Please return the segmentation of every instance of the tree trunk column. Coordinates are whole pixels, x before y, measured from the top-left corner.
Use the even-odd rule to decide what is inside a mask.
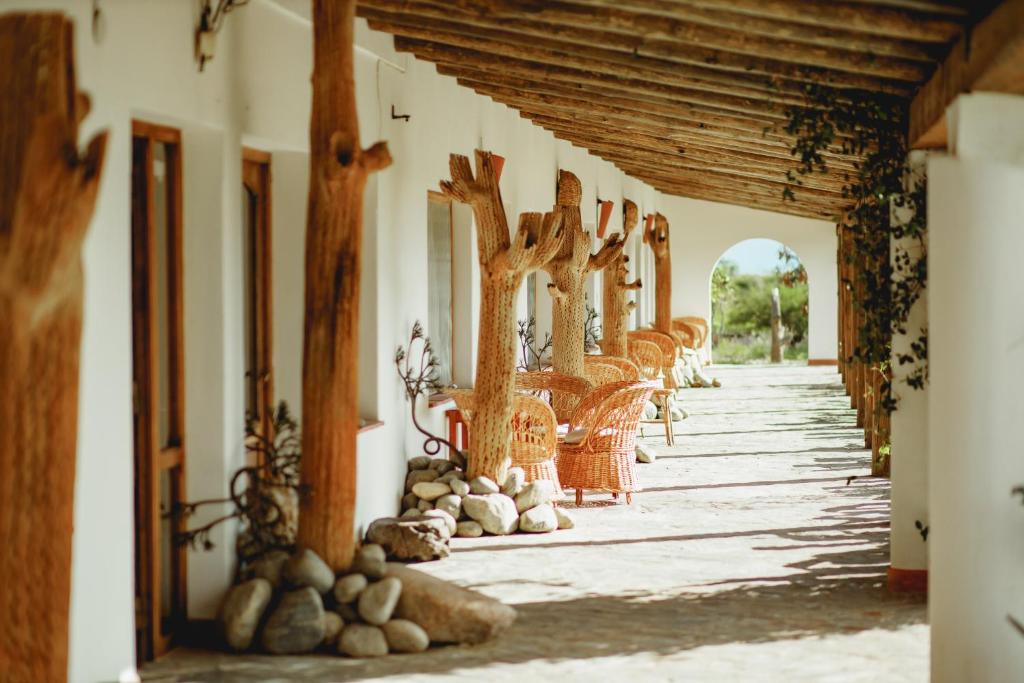
[[[585,325],[586,311],[584,278],[572,277],[566,273],[553,275],[553,283],[557,289],[552,306],[552,358],[554,371],[569,376],[584,377]],[[562,392],[554,392],[553,400],[556,413],[561,414],[572,406],[577,399]]]
[[[514,393],[515,375],[505,369],[515,366],[517,354],[515,320],[508,312],[514,311],[518,287],[508,276],[494,278],[481,277],[480,335],[474,394],[476,403],[472,425],[471,456],[469,460],[468,477],[489,476],[501,485],[508,467],[511,438],[510,418]]]
[[[88,100],[75,89],[72,23],[58,13],[7,14],[0,18],[0,322],[0,513],[0,678],[13,683],[66,680],[68,664],[68,636],[72,555],[73,500],[77,450],[78,393],[83,281],[81,245],[93,212],[103,164],[106,133],[93,138],[84,157],[78,155],[78,123],[88,112]]]
[[[305,264],[305,311],[302,389],[302,482],[310,491],[302,498],[297,542],[315,551],[336,571],[349,567],[355,550],[356,459],[358,426],[358,344],[363,198],[367,175],[392,163],[385,144],[379,143],[366,150],[360,148],[353,73],[353,42],[354,0],[313,0],[314,63],[310,136],[310,183],[308,201]]]

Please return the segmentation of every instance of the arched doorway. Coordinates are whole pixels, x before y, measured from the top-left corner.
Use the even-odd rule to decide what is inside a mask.
[[[766,363],[772,360],[773,334],[777,337],[782,361],[807,361],[809,342],[809,285],[806,269],[796,252],[782,243],[771,239],[757,238],[743,240],[730,247],[718,258],[709,276],[709,290],[711,301],[711,336],[712,354],[716,363]],[[773,310],[776,293],[779,318],[773,333]]]

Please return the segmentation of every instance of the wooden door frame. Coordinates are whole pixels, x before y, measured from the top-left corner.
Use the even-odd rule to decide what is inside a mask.
[[[134,404],[136,433],[134,442],[136,518],[136,577],[137,581],[136,628],[145,634],[136,645],[140,661],[157,657],[171,648],[175,633],[164,634],[161,622],[161,553],[160,474],[164,469],[172,470],[172,500],[185,500],[183,277],[182,170],[181,133],[176,129],[140,121],[133,121],[132,153],[132,271]],[[169,388],[169,421],[168,448],[158,443],[157,416],[156,296],[153,281],[156,258],[153,174],[153,147],[158,142],[166,144],[173,157],[167,164],[168,203],[167,241],[171,248],[167,256],[168,300],[168,334],[171,340],[168,374],[172,384]],[[187,548],[172,541],[172,572],[174,583],[172,617],[180,625],[187,617]],[[146,185],[145,213],[140,213],[135,200],[135,189],[140,182]],[[171,530],[174,536],[183,531],[183,520],[177,518]],[[140,158],[136,148],[139,141],[145,146]]]
[[[249,191],[258,196],[255,230],[249,237],[253,252],[244,254],[246,259],[254,258],[253,277],[255,310],[250,312],[254,326],[254,356],[259,367],[263,369],[264,380],[257,392],[260,432],[265,435],[271,433],[274,391],[273,370],[273,305],[272,272],[272,196],[271,153],[243,146],[242,151],[242,183]],[[249,231],[250,225],[243,225],[243,230]],[[246,385],[246,393],[252,389]]]

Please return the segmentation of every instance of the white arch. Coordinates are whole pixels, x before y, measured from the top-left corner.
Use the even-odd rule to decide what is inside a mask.
[[[810,219],[687,198],[663,196],[661,200],[662,212],[670,222],[673,274],[673,316],[698,315],[710,321],[711,313],[709,275],[720,257],[733,245],[748,239],[765,238],[783,243],[799,255],[813,286],[809,287],[808,358],[817,361],[834,361],[837,356],[837,246],[834,224],[827,221]]]

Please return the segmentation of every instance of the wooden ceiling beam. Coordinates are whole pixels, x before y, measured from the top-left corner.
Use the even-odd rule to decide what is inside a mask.
[[[959,35],[966,11],[961,8],[935,3],[917,3],[918,9],[892,7],[877,3],[847,2],[836,0],[803,0],[796,2],[789,0],[570,0],[577,3],[598,7],[613,6],[665,16],[680,16],[680,5],[696,8],[723,10],[748,16],[769,18],[811,27],[819,27],[860,32],[866,35],[881,36],[932,43],[948,43]]]
[[[795,170],[798,161],[750,155],[725,154],[715,150],[709,152],[667,143],[652,136],[620,131],[608,133],[583,132],[524,113],[524,115],[551,132],[558,138],[566,140],[591,151],[612,154],[620,153],[624,158],[643,159],[659,166],[699,171],[707,170],[731,173],[741,176],[778,182],[784,180],[788,171]],[[813,174],[803,179],[805,186],[840,192],[844,181],[840,173],[825,175]]]
[[[795,139],[779,126],[775,128],[738,127],[710,122],[706,116],[679,113],[679,108],[663,107],[643,99],[618,98],[582,91],[561,92],[556,87],[534,86],[526,81],[497,85],[485,80],[489,75],[469,70],[438,67],[440,73],[456,76],[460,84],[520,111],[534,111],[589,127],[607,127],[642,130],[680,140],[747,151],[756,151],[780,157],[790,158]],[[825,152],[823,156],[838,167],[851,167],[856,158],[842,153]]]
[[[606,85],[642,95],[659,97],[676,102],[713,107],[726,112],[733,112],[743,115],[768,116],[777,120],[785,119],[786,105],[775,98],[758,94],[757,98],[718,93],[680,86],[678,80],[633,72],[625,67],[615,67],[576,59],[569,55],[560,60],[558,55],[545,55],[538,51],[516,48],[507,50],[504,46],[490,45],[485,41],[453,39],[463,44],[457,46],[431,42],[406,36],[420,30],[370,21],[371,28],[396,34],[395,46],[398,51],[410,51],[422,58],[437,63],[468,64],[485,64],[493,68],[520,75],[535,74],[539,71],[597,85]],[[634,76],[647,76],[643,80]]]
[[[1024,0],[1006,0],[958,41],[948,57],[912,100],[910,108],[908,139],[913,148],[946,147],[945,118],[946,109],[960,93],[971,91],[985,91],[1024,94]]]
[[[540,48],[580,55],[580,46],[590,46],[588,58],[595,59],[595,49],[606,58],[614,51],[634,58],[630,68],[649,67],[653,70],[676,70],[678,77],[706,81],[716,81],[741,87],[763,87],[782,92],[799,93],[799,83],[825,83],[835,87],[904,94],[910,94],[910,83],[898,80],[817,67],[805,62],[796,64],[779,59],[753,57],[712,49],[702,44],[643,37],[636,34],[611,32],[598,25],[555,24],[539,21],[525,11],[519,16],[496,17],[488,14],[456,13],[448,3],[437,3],[433,0],[360,0],[359,15],[383,23],[423,29],[426,21],[441,21],[445,34],[464,33],[480,39],[480,33],[473,35],[469,29],[488,31],[484,39],[531,49]],[[439,43],[436,36],[426,38]]]
[[[707,188],[697,187],[676,186],[660,182],[654,181],[649,183],[655,189],[664,194],[711,202],[812,219],[831,221],[835,221],[840,212],[830,207],[778,200],[774,201]]]
[[[799,70],[817,68],[915,83],[926,79],[933,66],[922,62],[848,50],[803,44],[781,39],[773,39],[719,26],[710,26],[663,16],[643,14],[608,6],[584,6],[550,0],[543,2],[532,2],[524,10],[523,3],[513,0],[460,0],[456,4],[445,0],[422,0],[448,9],[453,19],[463,15],[487,16],[501,20],[512,20],[527,15],[533,20],[563,26],[590,27],[609,32],[642,36],[646,40],[676,41],[681,51],[699,46],[705,53],[700,61],[719,60],[721,64],[732,54],[749,69],[751,60],[771,64],[766,73],[782,75],[782,65],[787,64]]]

